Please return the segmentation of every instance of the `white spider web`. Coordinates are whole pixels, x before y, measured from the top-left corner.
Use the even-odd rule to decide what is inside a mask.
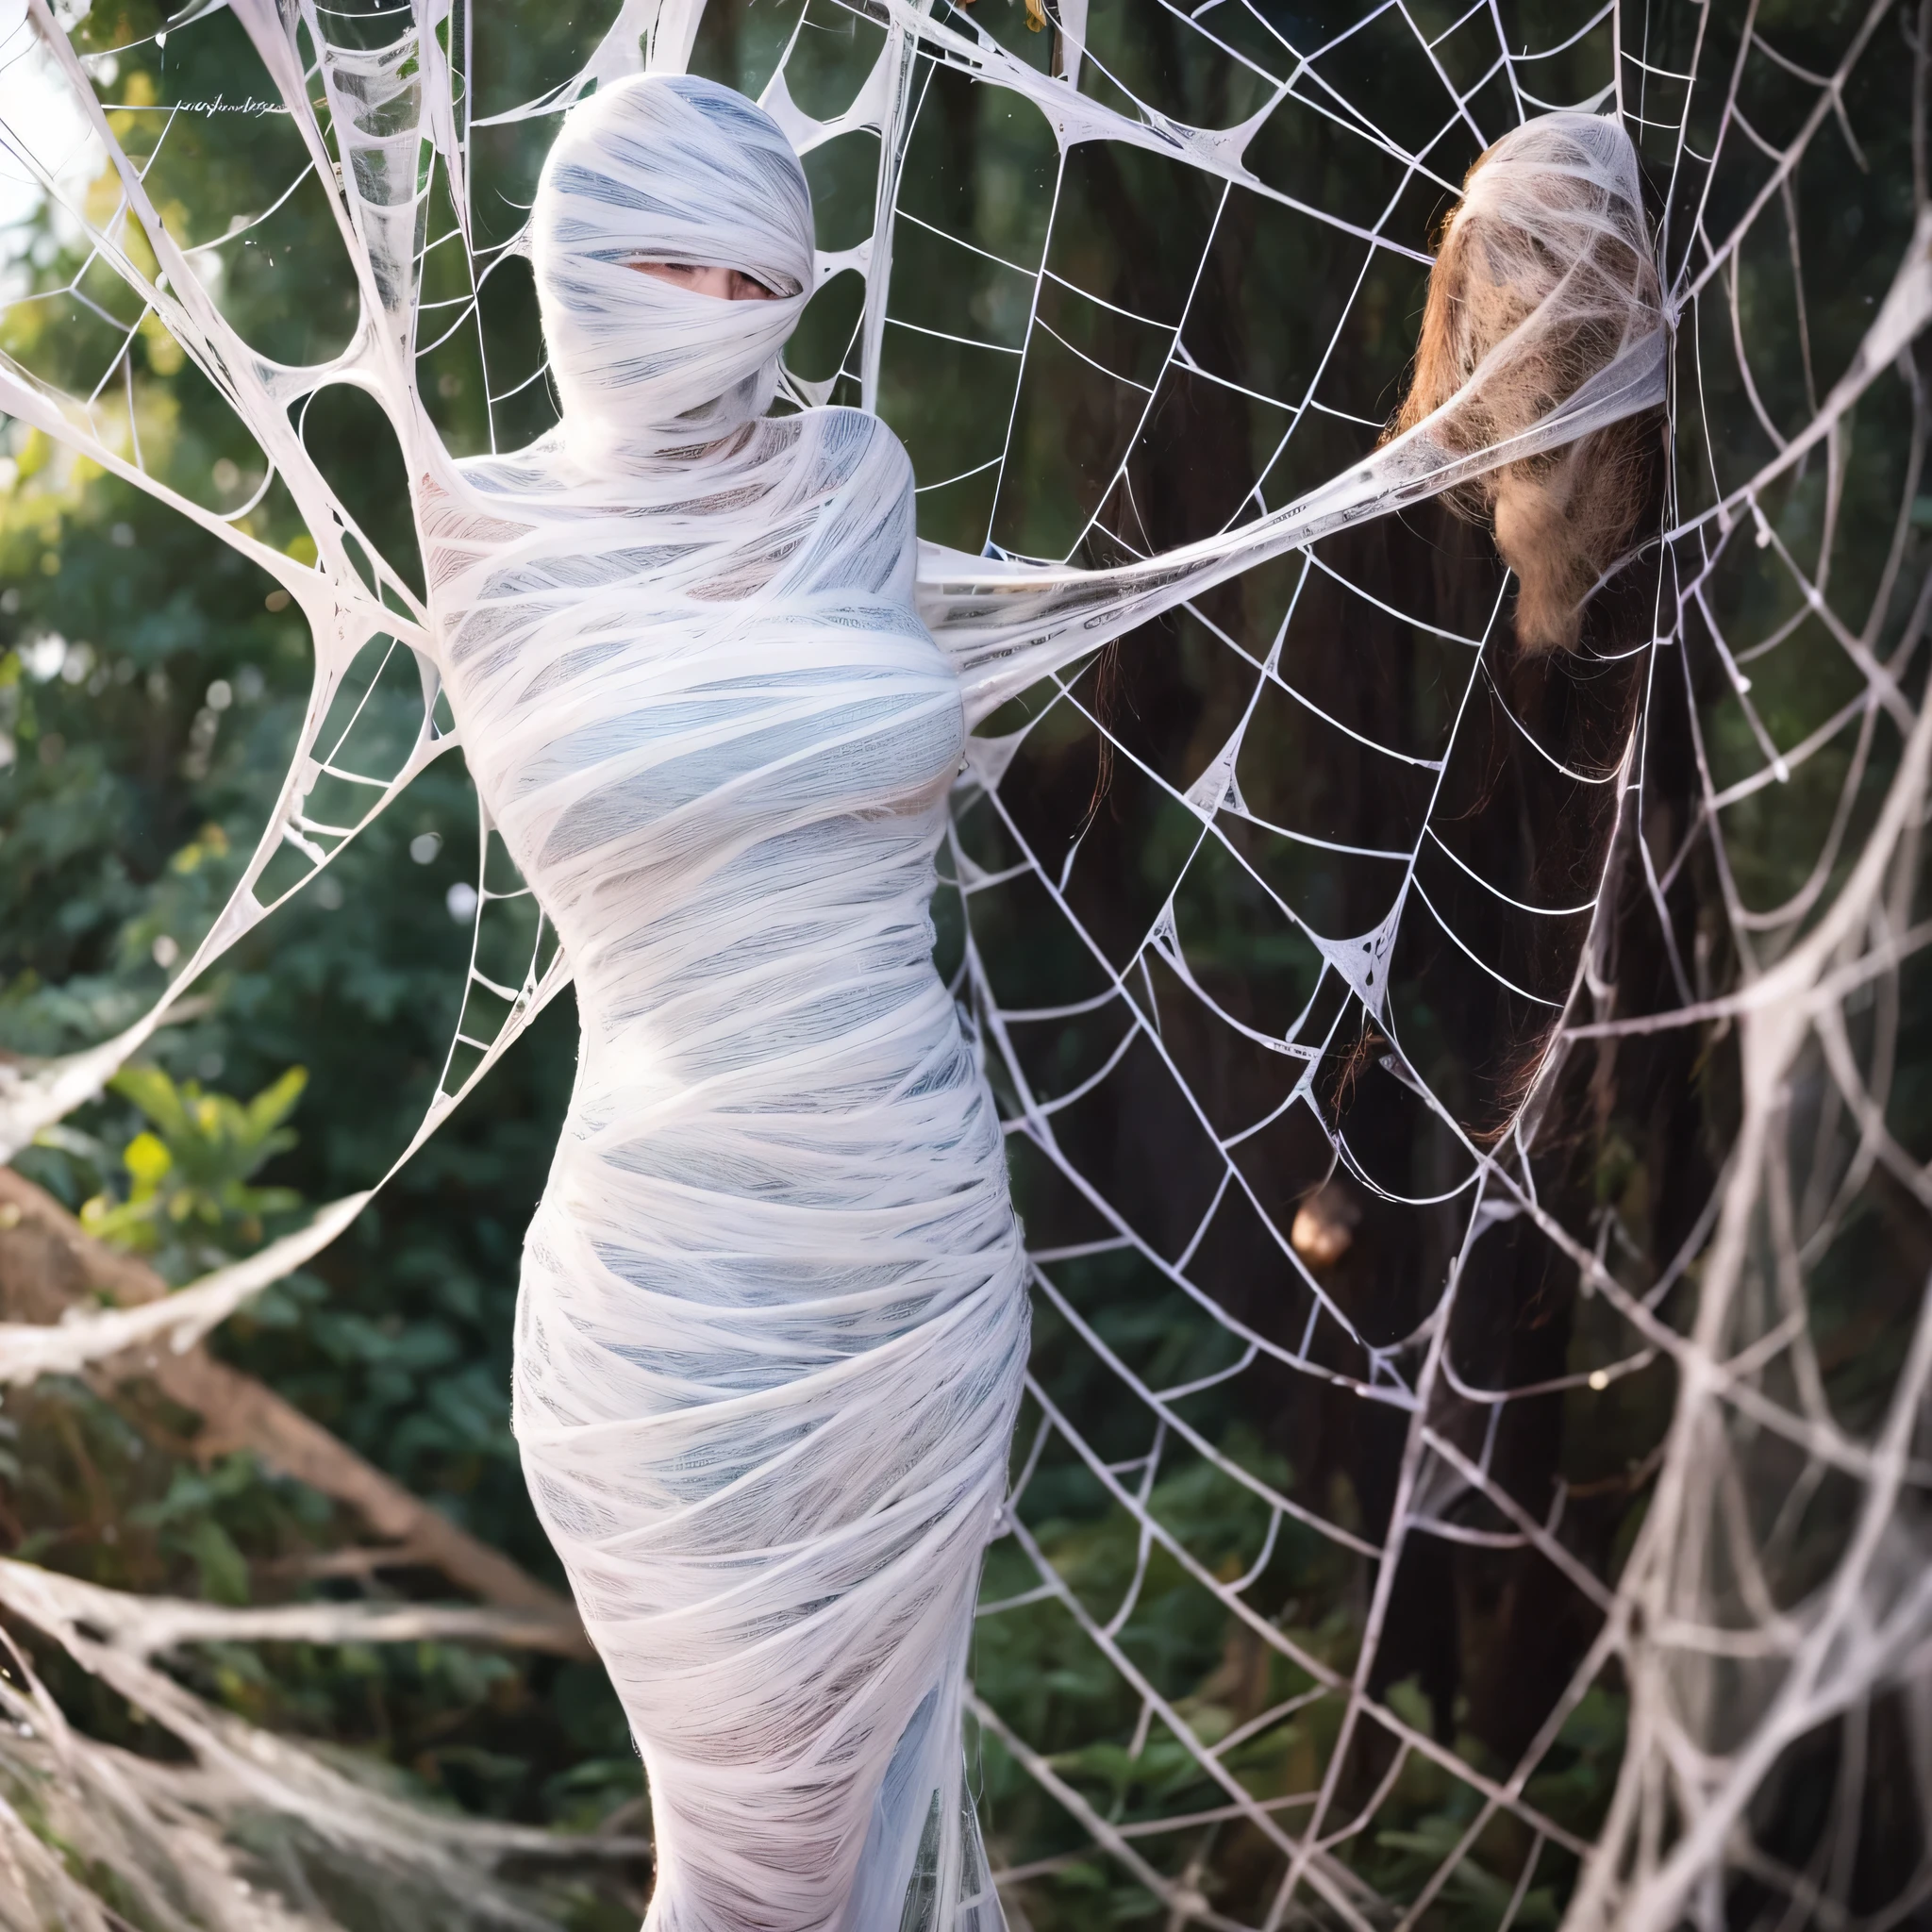
[[[491,96],[489,16],[429,0],[416,9],[248,8],[188,8],[168,38],[221,34],[286,114],[288,175],[226,208],[167,208],[170,142],[223,140],[224,102],[112,103],[119,53],[36,5],[3,51],[0,116],[23,195],[46,195],[92,251],[70,286],[7,294],[92,318],[87,381],[10,357],[0,405],[235,542],[303,603],[319,659],[302,753],[239,897],[176,977],[177,993],[449,746],[427,675],[414,739],[396,740],[384,681],[413,682],[423,599],[363,534],[301,441],[300,415],[326,382],[481,381],[492,442],[541,425],[542,366],[507,366],[490,289],[520,258],[513,203],[562,108],[593,79],[694,64],[763,95],[813,170],[824,288],[791,357],[795,399],[877,406],[912,448],[926,535],[991,555],[1108,563],[1169,548],[1287,504],[1369,452],[1398,392],[1436,216],[1480,149],[1525,115],[1574,105],[1621,112],[1649,168],[1676,345],[1660,540],[1603,591],[1576,661],[1524,663],[1488,540],[1428,509],[1261,566],[1007,707],[975,737],[950,849],[941,945],[1005,1107],[1038,1289],[1036,1365],[974,1662],[980,1804],[1010,1913],[1045,1923],[1534,1924],[1625,1926],[1910,1924],[1932,1895],[1932,1556],[1924,1532],[1927,1174],[1908,1053],[1931,726],[1917,662],[1932,591],[1917,529],[1926,406],[1913,344],[1932,306],[1922,21],[1898,8],[1363,7],[1330,24],[1242,0],[1060,8],[1036,35],[1016,7],[743,8],[629,0],[601,35],[536,31],[555,81],[531,102]],[[225,277],[305,188],[328,207],[360,305],[332,363],[253,358],[220,320]],[[259,444],[240,501],[191,502],[148,465],[132,341],[159,322]],[[484,879],[466,1008],[425,1135],[566,978],[510,880]],[[150,1312],[3,1338],[9,1377],[75,1365],[146,1332],[198,1333],[346,1224],[364,1197]],[[10,1144],[88,1098],[160,1018],[91,1054],[15,1076]],[[280,491],[312,534],[313,567],[263,544],[249,520]],[[96,1668],[82,1606],[23,1608]],[[1616,1761],[1609,1810],[1576,1798],[1583,1769]]]

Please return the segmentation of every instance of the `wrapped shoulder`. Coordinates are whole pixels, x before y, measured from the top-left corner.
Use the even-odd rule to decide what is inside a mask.
[[[842,481],[863,481],[882,491],[895,493],[909,490],[913,479],[909,458],[900,440],[882,420],[870,411],[836,405],[813,412],[821,421],[822,448],[825,461],[840,470]]]

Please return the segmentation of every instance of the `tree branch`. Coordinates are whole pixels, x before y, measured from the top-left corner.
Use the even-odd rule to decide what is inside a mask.
[[[276,1474],[296,1479],[357,1511],[374,1534],[395,1547],[370,1553],[365,1568],[417,1562],[439,1569],[451,1582],[493,1605],[532,1612],[552,1633],[536,1646],[576,1657],[593,1655],[574,1606],[506,1557],[455,1524],[258,1380],[219,1361],[199,1345],[181,1353],[153,1346],[131,1349],[94,1366],[88,1378],[106,1394],[135,1379],[148,1379],[170,1400],[202,1418],[189,1448],[201,1460],[245,1448]],[[51,1323],[102,1296],[123,1307],[154,1301],[169,1292],[162,1279],[142,1262],[92,1239],[51,1195],[9,1169],[0,1168],[0,1310],[8,1320]]]

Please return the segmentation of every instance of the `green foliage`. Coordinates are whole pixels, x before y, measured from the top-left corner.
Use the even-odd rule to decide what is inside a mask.
[[[134,1103],[151,1124],[126,1143],[120,1159],[132,1184],[125,1201],[98,1193],[82,1205],[81,1219],[90,1234],[153,1257],[165,1274],[179,1280],[189,1269],[210,1267],[260,1242],[266,1220],[299,1208],[302,1197],[293,1188],[249,1185],[261,1165],[296,1145],[297,1135],[284,1124],[308,1082],[306,1069],[293,1066],[245,1104],[191,1079],[180,1085],[157,1065],[125,1068],[110,1083],[111,1091]]]

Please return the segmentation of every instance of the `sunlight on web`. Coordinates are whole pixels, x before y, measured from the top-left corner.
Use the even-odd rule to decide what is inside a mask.
[[[1932,307],[1932,221],[1893,179],[1925,85],[1916,24],[1889,5],[1813,22],[1694,8],[1371,7],[1331,33],[1242,0],[1034,7],[794,4],[710,15],[697,0],[626,0],[597,42],[546,38],[531,99],[493,95],[489,18],[456,6],[197,9],[166,34],[167,73],[200,35],[218,47],[228,94],[117,95],[127,56],[37,3],[0,50],[0,220],[86,258],[57,288],[12,245],[0,401],[15,425],[152,492],[262,567],[309,620],[317,680],[286,787],[241,886],[167,998],[325,866],[454,738],[422,644],[425,589],[375,548],[304,437],[311,403],[344,381],[379,399],[406,466],[432,432],[459,453],[518,446],[551,420],[542,363],[517,362],[523,207],[558,113],[593,83],[696,66],[758,95],[808,161],[820,225],[819,291],[790,354],[791,401],[876,407],[909,444],[927,539],[992,560],[1113,566],[1244,526],[1366,462],[1398,397],[1440,215],[1500,134],[1552,108],[1620,112],[1649,171],[1674,352],[1661,540],[1606,590],[1578,660],[1525,658],[1492,549],[1451,521],[1388,517],[1262,564],[1003,704],[975,731],[944,864],[940,948],[1002,1102],[1036,1285],[1037,1356],[974,1657],[975,1782],[1008,1910],[1045,1922],[1085,1893],[1175,1925],[1408,1924],[1451,1907],[1484,1924],[1665,1927],[1739,1897],[1824,1923],[1901,1924],[1932,1890],[1924,1865],[1862,1901],[1857,1834],[1875,1710],[1924,1734],[1932,1589],[1924,1525],[1932,1328],[1911,1295],[1873,1316],[1864,1348],[1886,1356],[1854,1401],[1817,1295],[1874,1208],[1927,1232],[1932,1183],[1892,1108],[1923,922],[1916,879],[1932,738],[1918,663],[1931,592],[1918,544],[1926,403],[1911,347]],[[475,935],[446,1068],[405,1159],[568,977],[485,823]],[[1703,1170],[1645,1176],[1635,1153],[1577,1176],[1575,1123],[1691,1032],[1732,1069],[1726,1143]],[[140,372],[185,355],[258,451],[187,487]],[[223,304],[332,233],[354,307],[242,342]],[[166,1009],[97,1050],[7,1077],[9,1146],[87,1100]],[[359,1195],[271,1253],[183,1291],[142,1333],[198,1334],[346,1224]],[[1454,1660],[1512,1591],[1550,1625],[1507,1724],[1456,1682],[1510,1674],[1510,1657]],[[1803,1845],[1754,1836],[1801,1754],[1826,1735],[1833,1822]],[[127,1344],[125,1312],[0,1341],[8,1374],[76,1365]],[[212,1732],[143,1661],[114,1679],[199,1751]],[[1813,204],[1870,210],[1867,242],[1819,265]],[[216,206],[174,197],[175,153],[226,156]],[[7,1598],[94,1669],[105,1658],[74,1610]],[[1620,1762],[1607,1814],[1574,1800],[1580,1764]],[[1625,1440],[1657,1424],[1629,1468],[1591,1465],[1591,1430]],[[309,533],[302,555],[260,534],[291,511]]]

